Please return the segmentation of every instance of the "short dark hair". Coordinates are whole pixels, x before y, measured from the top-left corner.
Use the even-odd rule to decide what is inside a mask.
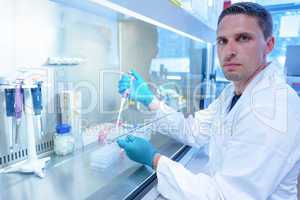
[[[272,17],[269,11],[266,10],[266,8],[256,3],[250,2],[238,2],[240,3],[235,3],[233,4],[229,7],[223,10],[218,19],[218,25],[225,16],[229,15],[233,15],[242,14],[255,17],[257,20],[258,24],[262,31],[265,39],[272,35],[273,31],[273,22]]]

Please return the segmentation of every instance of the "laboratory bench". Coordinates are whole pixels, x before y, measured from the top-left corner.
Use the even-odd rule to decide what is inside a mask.
[[[17,174],[13,173],[7,174],[0,174],[0,199],[11,200],[30,200],[51,199],[60,200],[69,199],[76,200],[87,199],[91,200],[96,199],[107,199],[111,200],[132,199],[141,199],[156,183],[156,174],[151,168],[141,165],[129,160],[125,154],[119,159],[111,165],[105,169],[99,169],[91,167],[91,154],[102,147],[98,144],[94,143],[87,146],[83,149],[75,151],[73,154],[61,157],[51,153],[51,159],[48,163],[45,169],[45,178],[40,178],[31,174]],[[166,136],[157,133],[152,135],[150,140],[160,153],[175,160],[179,160],[190,148]]]

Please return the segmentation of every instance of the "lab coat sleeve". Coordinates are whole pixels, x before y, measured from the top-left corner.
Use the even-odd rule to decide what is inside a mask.
[[[163,157],[159,160],[157,168],[158,186],[158,190],[165,198],[173,200],[197,199],[206,200],[218,200],[222,199],[239,200],[266,200],[278,186],[282,180],[295,165],[300,156],[299,137],[299,118],[289,114],[288,121],[283,122],[281,117],[268,125],[268,122],[260,119],[253,113],[247,113],[239,119],[240,121],[236,129],[235,135],[224,144],[223,149],[223,161],[216,173],[210,176],[201,173],[197,174],[193,174],[186,169],[180,164]],[[288,126],[283,129],[283,123],[288,122]],[[278,113],[283,116],[281,112]]]
[[[217,200],[222,199],[222,195],[218,189],[214,179],[205,174],[201,173],[197,174],[193,174],[182,165],[181,164],[171,160],[164,156],[161,156],[157,167],[157,173],[158,183],[157,188],[160,194],[161,194],[166,198],[172,200],[187,200],[191,199],[212,200]]]
[[[218,101],[219,100],[215,100],[207,109],[201,110],[195,113],[195,117],[191,116],[185,118],[181,112],[177,112],[173,109],[162,103],[156,114],[156,119],[162,118],[163,116],[168,115],[168,116],[158,121],[153,124],[155,130],[160,133],[171,137],[181,142],[194,147],[200,147],[208,143],[210,135],[209,131],[211,126],[212,121],[217,111]]]

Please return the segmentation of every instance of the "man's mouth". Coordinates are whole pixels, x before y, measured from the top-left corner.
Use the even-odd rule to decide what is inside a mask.
[[[238,63],[225,63],[224,65],[223,63],[223,68],[229,71],[230,71],[234,70],[238,67],[242,65]]]

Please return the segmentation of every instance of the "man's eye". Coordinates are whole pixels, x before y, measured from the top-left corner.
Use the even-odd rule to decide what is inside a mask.
[[[250,37],[245,35],[242,35],[238,37],[237,40],[237,41],[242,42],[246,42],[250,40],[251,38]]]
[[[217,42],[218,45],[222,45],[226,44],[226,40],[224,39],[218,39]]]

